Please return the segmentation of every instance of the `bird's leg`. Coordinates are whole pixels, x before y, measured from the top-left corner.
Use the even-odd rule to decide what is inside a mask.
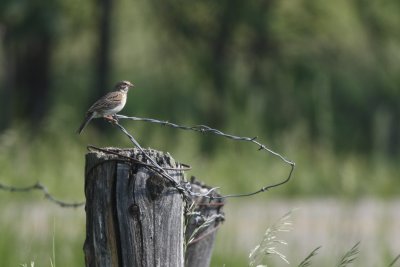
[[[115,114],[113,114],[112,117],[115,122],[118,122],[119,121],[117,115]]]
[[[111,123],[114,124],[116,124],[118,121],[115,116],[116,115],[107,115],[105,116],[102,117]]]

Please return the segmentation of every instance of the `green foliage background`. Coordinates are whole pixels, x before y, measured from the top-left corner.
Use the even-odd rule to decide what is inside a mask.
[[[276,197],[295,198],[329,196],[352,199],[367,197],[395,198],[399,195],[400,109],[400,1],[368,1],[360,0],[327,2],[318,0],[280,1],[135,1],[121,0],[112,2],[109,57],[110,61],[106,85],[110,90],[116,81],[126,79],[135,83],[137,88],[130,92],[128,102],[123,114],[160,119],[187,125],[206,124],[237,135],[258,136],[260,141],[298,163],[294,178],[288,185],[257,197],[256,202]],[[87,144],[102,146],[132,146],[117,130],[99,120],[94,122],[79,136],[74,133],[87,108],[98,96],[98,31],[102,1],[59,0],[55,1],[4,1],[0,2],[0,103],[3,116],[0,121],[0,182],[20,186],[42,181],[57,198],[82,201],[84,157]],[[174,157],[193,166],[192,174],[214,186],[220,186],[223,193],[250,191],[284,178],[288,170],[283,163],[271,156],[260,153],[251,145],[139,123],[124,123],[143,146],[171,152]],[[57,218],[56,231],[59,266],[78,266],[83,264],[82,248],[84,233],[84,218],[83,211],[59,211],[39,199],[39,194],[17,195],[0,191],[1,224],[0,258],[6,267],[35,260],[38,266],[49,266],[46,253],[51,254],[52,215]],[[49,93],[38,121],[30,116],[28,92],[41,94],[25,84],[20,86],[10,78],[15,70],[10,52],[34,48],[27,45],[37,36],[45,36],[51,40],[49,48]],[[44,216],[45,233],[39,231],[44,239],[23,230],[28,225],[40,225],[30,207],[34,210],[51,209]],[[64,212],[68,214],[78,234],[62,224]],[[22,246],[26,238],[34,239],[28,249]],[[229,266],[234,266],[234,262],[247,262],[242,259],[234,259]],[[12,253],[16,248],[21,248],[18,253]],[[68,244],[68,236],[74,236]]]

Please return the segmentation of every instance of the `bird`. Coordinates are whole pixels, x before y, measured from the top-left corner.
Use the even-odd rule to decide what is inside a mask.
[[[128,90],[132,87],[136,87],[130,82],[125,80],[118,82],[115,86],[115,91],[110,92],[105,95],[95,102],[89,109],[86,113],[85,119],[83,121],[77,132],[79,135],[82,131],[93,118],[99,118],[103,117],[113,122],[116,122],[114,115],[123,109],[126,103]]]

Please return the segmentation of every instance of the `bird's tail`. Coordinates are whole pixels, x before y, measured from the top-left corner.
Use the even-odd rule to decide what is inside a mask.
[[[77,132],[79,135],[82,131],[92,119],[93,119],[94,115],[93,113],[88,113],[85,118],[81,125],[77,131]]]

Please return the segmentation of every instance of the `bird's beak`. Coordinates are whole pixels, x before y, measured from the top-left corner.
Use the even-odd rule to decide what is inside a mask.
[[[128,87],[135,87],[135,85],[131,83],[127,84],[130,86]]]

